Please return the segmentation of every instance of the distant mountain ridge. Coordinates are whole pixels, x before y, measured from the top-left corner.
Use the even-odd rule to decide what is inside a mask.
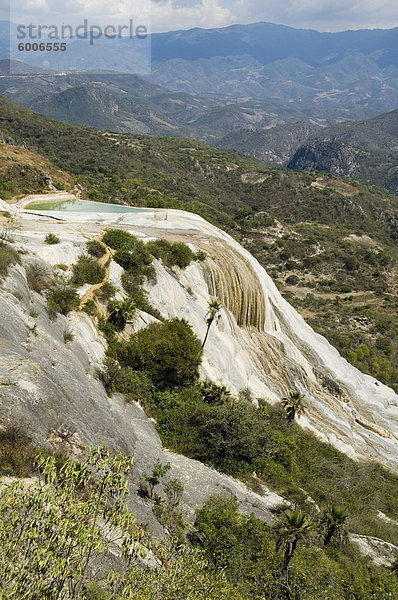
[[[150,81],[174,91],[231,99],[251,98],[272,101],[306,103],[313,102],[330,107],[337,106],[351,109],[361,107],[381,112],[395,109],[398,92],[398,29],[349,31],[334,33],[322,33],[312,30],[297,29],[270,23],[256,23],[247,25],[238,25],[217,29],[195,29],[155,34],[151,35],[152,55],[152,72],[146,75]],[[132,51],[134,40],[123,38],[114,40],[96,40],[95,53],[87,51],[89,41],[73,39],[68,42],[68,52],[47,54],[25,53],[25,61],[39,67],[45,66],[56,71],[83,70],[107,70],[129,73],[145,73],[138,67],[145,58],[138,53],[135,61]],[[0,44],[0,58],[8,58],[7,47]]]
[[[352,114],[338,107],[329,109],[314,104],[306,105],[247,99],[237,101],[172,91],[142,77],[128,73],[100,72],[44,73],[30,74],[31,67],[23,63],[13,64],[13,72],[19,71],[21,75],[9,76],[9,61],[0,61],[0,93],[47,116],[71,123],[118,131],[191,137],[217,144],[226,134],[236,130],[267,127],[299,121],[331,124],[346,118],[357,116],[363,117],[368,116],[369,110],[355,110]]]

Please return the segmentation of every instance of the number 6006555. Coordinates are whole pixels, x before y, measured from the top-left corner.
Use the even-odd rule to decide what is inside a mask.
[[[59,51],[66,51],[67,47],[66,42],[56,42],[52,43],[48,42],[47,43],[41,42],[43,43],[38,43],[34,42],[34,43],[27,42],[25,43],[18,43],[18,51],[38,51],[42,52]]]

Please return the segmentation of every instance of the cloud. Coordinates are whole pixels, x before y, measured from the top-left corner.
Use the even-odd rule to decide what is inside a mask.
[[[395,0],[326,0],[214,0],[210,2],[206,0],[199,1],[195,0],[152,0],[153,30],[182,29],[190,27],[211,27],[224,26],[234,23],[248,23],[262,21],[279,23],[300,28],[312,28],[324,31],[336,31],[349,29],[370,28],[381,27],[385,28],[398,26],[398,13]]]
[[[221,6],[217,0],[157,0],[152,2],[152,25],[153,31],[160,31],[180,29],[186,29],[196,27],[210,28],[217,27],[221,27],[232,24],[235,16],[228,6]]]
[[[221,0],[228,6],[234,5],[237,16],[244,22],[264,21],[281,23],[295,27],[317,28],[323,31],[331,31],[372,27],[378,26],[385,27],[393,27],[398,25],[398,12],[396,6],[396,0],[332,0],[286,0],[282,2],[278,0],[239,0],[231,2],[231,0]]]
[[[28,19],[52,20],[58,17],[75,21],[87,18],[92,21],[115,23],[124,22],[136,12],[145,9],[145,4],[151,5],[153,31],[161,31],[202,27],[206,28],[221,27],[237,23],[249,23],[263,21],[285,24],[293,27],[318,29],[322,31],[334,31],[350,29],[398,26],[398,13],[395,0],[318,0],[118,0],[112,3],[107,0],[11,0],[11,15],[15,21],[17,16]],[[4,1],[0,0],[0,8]]]

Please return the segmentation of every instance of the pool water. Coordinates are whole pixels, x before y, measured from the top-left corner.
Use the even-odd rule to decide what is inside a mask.
[[[52,211],[63,211],[86,212],[113,213],[140,212],[147,210],[146,208],[136,208],[122,205],[112,204],[77,199],[75,200],[61,200],[56,201],[32,202],[24,208],[29,210]]]

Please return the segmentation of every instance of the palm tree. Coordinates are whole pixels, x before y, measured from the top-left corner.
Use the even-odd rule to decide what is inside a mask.
[[[298,418],[305,413],[304,396],[298,391],[290,392],[290,393],[288,398],[282,398],[282,405],[286,412],[287,417],[287,421],[290,423],[294,421],[296,414]]]
[[[127,323],[127,321],[133,316],[135,309],[134,301],[130,298],[126,298],[125,300],[116,301],[112,301],[108,303],[108,321],[112,323],[117,331],[122,331]]]
[[[204,347],[207,340],[210,328],[213,322],[214,321],[218,322],[220,316],[219,314],[222,306],[217,300],[213,300],[208,303],[207,318],[206,320],[207,324],[207,328],[205,337],[202,344],[202,351]]]
[[[283,514],[277,528],[278,533],[278,537],[276,546],[277,550],[284,548],[284,557],[282,569],[282,572],[286,572],[296,549],[298,541],[307,537],[314,527],[313,523],[306,517],[305,513],[288,509]]]
[[[324,538],[324,546],[328,545],[334,536],[339,538],[340,541],[349,533],[345,524],[348,516],[344,509],[339,506],[332,506],[327,509],[322,520],[322,524],[325,526],[326,530]]]
[[[208,404],[212,405],[217,404],[217,405],[224,404],[231,399],[231,393],[226,386],[222,385],[218,385],[210,380],[206,380],[201,384],[201,389],[204,401]]]

